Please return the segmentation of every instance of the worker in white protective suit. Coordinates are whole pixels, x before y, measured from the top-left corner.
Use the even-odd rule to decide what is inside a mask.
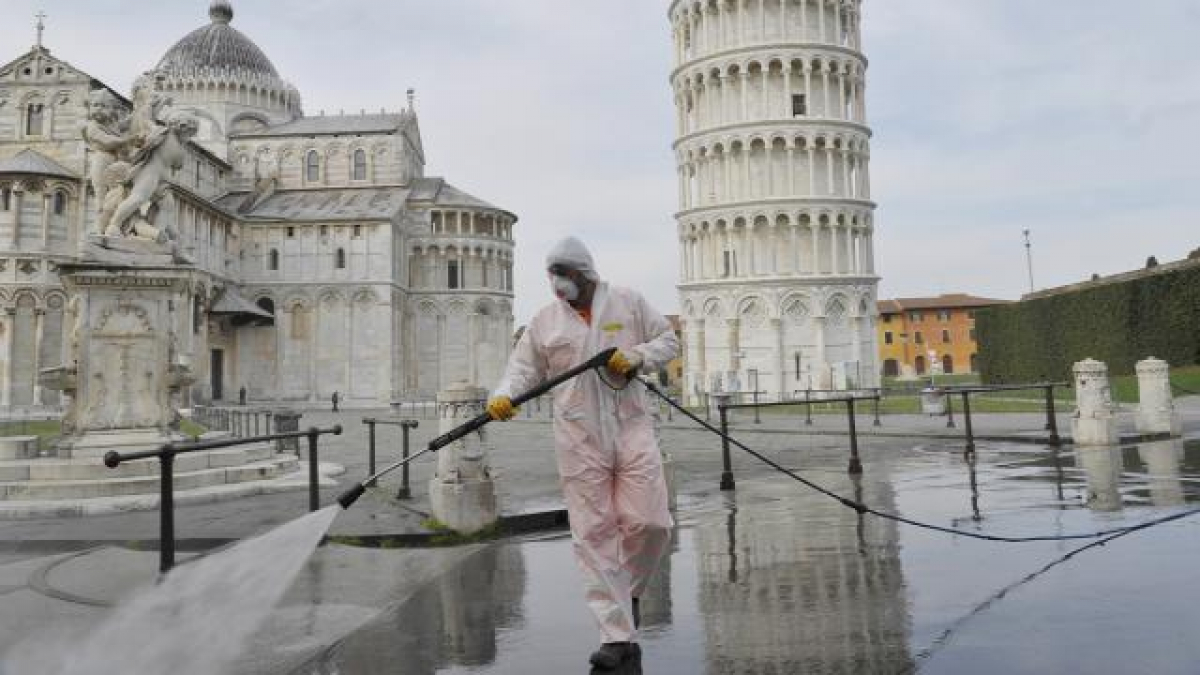
[[[644,386],[629,380],[637,369],[656,370],[677,356],[679,343],[669,323],[636,291],[610,286],[598,278],[590,253],[578,239],[569,236],[551,249],[546,262],[556,300],[535,315],[515,347],[504,377],[486,406],[492,419],[507,420],[516,414],[511,398],[611,347],[618,349],[604,370],[585,372],[555,390],[553,426],[561,485],[568,508],[576,558],[585,579],[587,604],[598,622],[604,644],[589,659],[598,669],[613,669],[641,654],[635,638],[640,618],[639,599],[666,550],[672,525],[666,486]]]

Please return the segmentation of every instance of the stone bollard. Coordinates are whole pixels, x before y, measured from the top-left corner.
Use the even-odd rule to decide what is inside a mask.
[[[1072,426],[1074,442],[1076,446],[1104,446],[1115,445],[1120,441],[1113,407],[1107,365],[1091,358],[1077,363],[1073,367],[1077,406],[1072,419]]]
[[[1136,428],[1139,434],[1167,434],[1178,436],[1181,432],[1181,424],[1179,416],[1174,407],[1169,375],[1169,365],[1164,361],[1151,357],[1136,364],[1140,402],[1136,418]]]
[[[486,428],[457,440],[438,451],[437,473],[429,482],[429,492],[433,517],[446,526],[461,533],[473,533],[493,524],[499,519],[494,487],[486,457]],[[482,413],[488,393],[485,389],[463,382],[452,385],[438,395],[439,433],[443,434]]]

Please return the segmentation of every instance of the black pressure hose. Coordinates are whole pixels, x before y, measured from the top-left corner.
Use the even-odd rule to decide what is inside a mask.
[[[650,382],[638,379],[647,389],[661,398],[674,408],[716,435],[720,436],[762,462],[813,490],[840,503],[862,515],[867,514],[924,529],[981,540],[1005,543],[1024,543],[1040,541],[1094,540],[1123,535],[1200,514],[1200,507],[1179,512],[1131,526],[1116,528],[1089,533],[1016,537],[998,536],[946,527],[914,520],[892,513],[877,510],[863,503],[839,495],[811,481],[764,456],[704,421],[674,401]]]
[[[383,476],[427,453],[436,452],[442,448],[491,422],[492,418],[485,412],[478,416],[432,440],[425,449],[407,458],[389,466],[353,486],[336,499],[343,509],[348,509],[365,493],[366,487],[373,484]],[[536,386],[532,389],[512,399],[514,406],[519,406],[548,392],[557,386],[586,372],[605,366],[617,351],[615,347],[598,353],[586,361]]]

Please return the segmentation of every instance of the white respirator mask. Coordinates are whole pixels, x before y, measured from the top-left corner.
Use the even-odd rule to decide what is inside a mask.
[[[550,278],[552,291],[554,295],[568,302],[573,302],[578,299],[580,293],[577,284],[567,277],[552,274]]]

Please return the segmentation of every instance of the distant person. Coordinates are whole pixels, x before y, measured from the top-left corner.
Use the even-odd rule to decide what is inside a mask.
[[[629,381],[639,368],[652,373],[675,358],[680,347],[669,322],[635,291],[610,286],[598,277],[590,253],[581,242],[571,236],[552,247],[546,262],[555,301],[538,312],[518,341],[501,382],[486,407],[492,419],[509,420],[516,414],[511,398],[609,348],[617,347],[604,372],[590,371],[556,388],[554,400],[554,433],[560,482],[568,509],[576,559],[584,577],[586,601],[599,626],[603,644],[589,657],[592,664],[603,671],[641,662],[636,638],[640,619],[640,598],[666,550],[672,525],[664,476],[644,386]]]
[[[339,403],[340,399],[338,391],[334,391],[331,396],[332,406],[332,412],[339,412]]]
[[[239,401],[240,405],[245,406],[247,402],[247,390],[245,386],[241,386],[239,390]]]

